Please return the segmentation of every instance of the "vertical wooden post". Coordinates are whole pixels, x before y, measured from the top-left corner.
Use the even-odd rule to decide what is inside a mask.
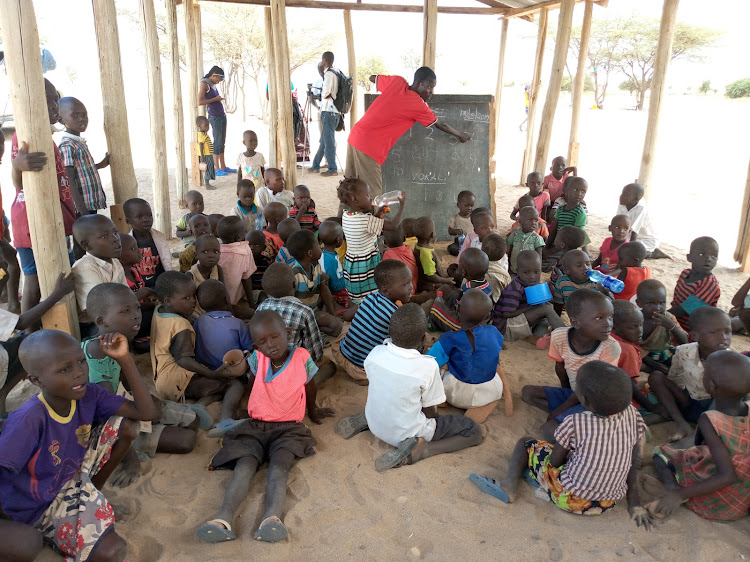
[[[351,10],[343,10],[344,18],[345,32],[347,47],[348,69],[348,76],[352,79],[353,87],[353,91],[352,102],[349,114],[350,116],[350,123],[349,130],[351,131],[357,121],[358,97],[356,58],[354,44],[353,29],[351,19]]]
[[[296,156],[294,139],[291,92],[290,68],[285,7],[285,0],[271,0],[271,17],[274,31],[273,35],[275,60],[276,80],[278,87],[278,106],[279,118],[278,122],[279,136],[281,143],[281,157],[283,161],[286,184],[287,189],[293,189],[296,184]]]
[[[166,158],[166,141],[160,54],[153,0],[139,0],[139,9],[145,49],[147,72],[147,82],[149,101],[149,112],[153,153],[153,207],[155,228],[170,238],[171,228],[170,202],[167,165]]]
[[[199,81],[202,76],[199,72],[198,68],[196,39],[194,31],[195,27],[195,11],[193,7],[195,0],[184,0],[183,3],[185,22],[185,34],[187,50],[188,86],[188,105],[186,118],[187,122],[187,130],[191,132],[190,137],[193,141],[197,138],[195,132],[196,131],[195,120],[199,114],[198,103],[198,87]],[[194,159],[190,158],[192,163],[190,176],[193,187],[198,187],[202,185],[202,173],[197,168],[194,163]],[[193,142],[189,142],[191,153],[195,153],[195,146]]]
[[[564,73],[569,44],[575,0],[561,0],[552,70],[542,115],[539,136],[534,164],[534,170],[539,171],[544,170],[548,156],[552,129]]]
[[[33,3],[26,0],[0,0],[0,26],[3,30],[4,54],[18,142],[27,142],[29,152],[45,152],[48,164],[39,172],[23,172],[23,184],[31,239],[36,261],[38,278],[42,299],[46,298],[52,292],[60,272],[70,270],[62,213],[60,205],[51,129],[46,109],[45,86],[43,77],[38,32]],[[61,302],[66,311],[64,323],[56,322],[59,328],[77,336],[78,326],[74,295],[69,294]],[[48,314],[43,319],[43,326],[51,326]]]
[[[132,158],[121,61],[116,11],[114,0],[93,0],[92,4],[100,67],[99,68],[103,107],[103,124],[108,147],[114,148],[110,152],[110,164],[114,203],[109,206],[110,216],[121,232],[128,232],[130,228],[125,221],[122,205],[125,201],[138,195],[138,186]]]
[[[424,0],[424,12],[423,47],[423,65],[435,70],[436,52],[437,9],[437,0]]]
[[[734,254],[735,261],[739,262],[744,273],[750,272],[750,164],[749,164],[742,206],[740,224],[736,248]]]
[[[194,0],[194,34],[196,45],[196,52],[197,72],[199,79],[204,75],[203,44],[202,39],[202,22],[201,9],[199,0]],[[198,108],[199,114],[205,116],[207,111],[207,106],[201,104]]]
[[[185,194],[189,190],[185,154],[185,137],[183,107],[180,74],[179,45],[178,41],[176,4],[175,0],[165,0],[167,15],[167,28],[169,40],[169,46],[172,75],[174,134],[176,195],[179,207],[186,208]]]
[[[539,19],[535,60],[532,80],[529,85],[529,105],[527,119],[527,136],[519,184],[525,186],[527,174],[532,171],[533,139],[535,124],[536,103],[541,85],[541,73],[544,55],[544,50],[546,39],[548,15],[548,8],[542,8],[539,13]],[[540,170],[536,170],[542,172],[544,168]]]
[[[651,84],[648,118],[643,151],[639,175],[639,182],[644,188],[644,197],[648,200],[651,188],[651,179],[653,170],[655,150],[657,142],[661,105],[666,89],[666,75],[671,56],[677,11],[679,0],[664,0],[660,29],[659,39],[655,59],[653,76]]]
[[[573,91],[571,125],[569,142],[568,161],[568,166],[578,166],[579,145],[578,138],[579,123],[582,106],[582,100],[584,91],[585,73],[585,69],[587,60],[593,9],[593,4],[592,0],[586,0],[585,5],[584,18],[581,30],[580,47],[576,74],[573,85]]]
[[[279,167],[278,148],[278,93],[276,81],[276,57],[274,49],[273,28],[271,13],[271,7],[265,8],[265,35],[267,55],[268,110],[268,114],[269,118],[268,125],[269,136],[268,141],[268,155],[269,167]]]
[[[497,158],[499,145],[499,132],[500,114],[503,85],[504,63],[509,23],[508,18],[503,18],[500,43],[497,78],[494,107],[495,119],[494,118],[495,141],[493,148],[493,153]]]

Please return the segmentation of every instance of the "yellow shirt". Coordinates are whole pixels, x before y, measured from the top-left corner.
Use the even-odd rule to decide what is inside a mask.
[[[200,131],[198,133],[198,143],[197,152],[198,156],[202,156],[213,155],[213,144],[211,139],[208,134]],[[203,151],[201,154],[201,144],[203,144]]]

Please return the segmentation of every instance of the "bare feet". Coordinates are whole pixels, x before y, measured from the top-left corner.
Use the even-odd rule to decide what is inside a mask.
[[[140,476],[141,470],[141,466],[136,452],[131,448],[111,478],[110,483],[113,486],[121,488],[125,488],[137,481]]]
[[[676,431],[668,437],[668,442],[673,443],[679,441],[683,439],[692,433],[692,427],[686,422],[678,423],[678,427]]]

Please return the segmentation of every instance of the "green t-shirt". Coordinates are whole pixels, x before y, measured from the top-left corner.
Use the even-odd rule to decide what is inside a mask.
[[[83,341],[81,345],[86,357],[89,368],[89,381],[92,383],[98,383],[107,382],[111,384],[114,392],[116,393],[119,386],[121,373],[121,367],[113,358],[107,357],[100,359],[93,358],[87,350],[88,344],[96,338],[91,338]]]

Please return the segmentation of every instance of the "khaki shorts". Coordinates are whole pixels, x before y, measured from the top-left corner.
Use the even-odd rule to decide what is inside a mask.
[[[348,144],[347,151],[345,177],[357,177],[366,183],[370,189],[370,196],[374,197],[382,194],[382,173],[381,166],[371,157]]]
[[[515,317],[509,318],[508,317],[505,331],[503,335],[506,340],[510,342],[524,339],[532,335],[532,331],[524,314],[521,314]]]
[[[357,381],[364,381],[368,379],[364,368],[357,366],[350,361],[341,353],[340,346],[340,342],[346,334],[349,326],[345,326],[338,338],[331,342],[331,352],[333,361],[338,367],[342,369],[353,379]]]
[[[175,363],[173,363],[162,369],[156,376],[155,383],[155,388],[158,398],[163,400],[178,401],[183,397],[188,386],[195,373],[193,373],[181,367]]]

